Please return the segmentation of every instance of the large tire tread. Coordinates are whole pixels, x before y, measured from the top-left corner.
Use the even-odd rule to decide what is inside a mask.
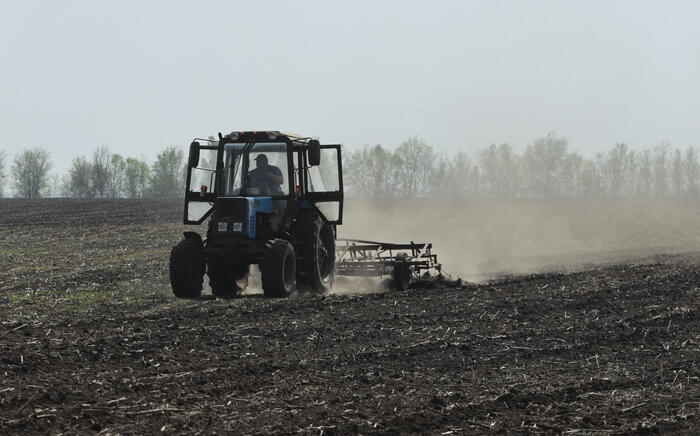
[[[174,295],[179,298],[200,298],[203,285],[203,278],[205,271],[205,262],[202,253],[202,242],[194,239],[184,239],[172,248],[170,258],[170,280]]]
[[[269,242],[267,249],[260,264],[262,286],[265,297],[278,298],[285,298],[289,297],[295,288],[296,262],[294,250],[293,246],[287,241],[283,239],[274,239]],[[285,268],[288,262],[291,262],[293,266]],[[291,277],[285,275],[286,271]]]
[[[334,281],[335,269],[335,239],[333,236],[333,245],[330,250],[332,264],[330,273],[322,278],[321,268],[319,263],[317,245],[322,243],[321,238],[321,233],[326,225],[316,211],[310,210],[302,210],[298,217],[295,231],[297,242],[297,250],[299,262],[297,270],[297,285],[300,290],[307,292],[316,292],[321,293],[329,291],[332,287]]]
[[[207,266],[207,274],[212,292],[214,296],[222,298],[231,298],[237,296],[242,290],[237,286],[237,281],[243,278],[247,269],[245,265],[237,265],[231,264],[222,259],[215,259],[209,259]]]

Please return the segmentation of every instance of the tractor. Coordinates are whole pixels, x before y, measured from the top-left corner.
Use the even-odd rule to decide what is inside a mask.
[[[207,275],[213,295],[224,298],[239,295],[246,286],[251,265],[259,266],[263,292],[266,297],[282,298],[289,297],[295,289],[313,292],[326,292],[333,286],[335,271],[337,226],[342,224],[343,192],[341,145],[323,145],[316,139],[278,131],[236,131],[208,139],[195,138],[190,145],[187,166],[184,215],[184,224],[200,226],[208,219],[205,239],[195,231],[185,231],[183,240],[173,247],[170,256],[170,280],[174,295],[181,298],[196,298],[202,294],[204,275]]]

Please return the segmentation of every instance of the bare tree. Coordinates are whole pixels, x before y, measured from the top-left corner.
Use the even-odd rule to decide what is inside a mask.
[[[498,149],[499,161],[502,167],[500,174],[499,187],[500,194],[504,196],[512,196],[516,194],[516,190],[520,180],[520,163],[518,157],[514,154],[510,144],[504,143],[499,145]]]
[[[628,161],[625,178],[625,189],[622,195],[629,196],[635,196],[637,187],[637,176],[639,172],[640,165],[639,161],[640,159],[639,154],[633,150],[628,151]]]
[[[583,176],[583,172],[585,168],[586,159],[575,153],[569,153],[563,163],[564,167],[563,173],[566,175],[562,177],[560,189],[560,195],[575,197],[581,195],[581,188]]]
[[[568,176],[565,172],[565,163],[567,155],[567,150],[568,142],[562,137],[558,137],[553,131],[544,137],[539,138],[527,147],[523,157],[524,176],[529,188],[529,194],[536,196],[560,195],[560,183],[563,177]]]
[[[152,166],[150,182],[150,195],[157,198],[175,198],[181,196],[184,191],[184,181],[185,169],[184,156],[183,151],[175,147],[168,147],[157,155],[156,161]]]
[[[124,182],[126,163],[123,157],[118,154],[114,154],[110,157],[108,173],[107,195],[113,198],[117,198],[123,196],[124,186],[123,188]]]
[[[18,154],[15,158],[12,167],[12,173],[14,180],[15,189],[17,196],[27,198],[37,198],[41,197],[47,187],[48,181],[48,174],[52,165],[51,166],[49,152],[42,148],[38,147],[33,149],[25,150]]]
[[[494,144],[477,152],[476,155],[481,173],[482,178],[481,195],[494,196],[499,195],[499,183],[501,166],[499,161],[497,149],[496,145]]]
[[[78,157],[73,159],[72,164],[69,170],[67,184],[67,190],[69,195],[75,197],[82,198],[95,197],[95,192],[93,188],[93,174],[92,163],[83,157]]]
[[[345,158],[346,180],[346,192],[356,195],[372,197],[414,197],[424,195],[459,198],[474,196],[531,196],[640,197],[674,195],[700,196],[700,165],[697,150],[692,146],[684,150],[674,149],[666,141],[650,150],[634,151],[626,144],[620,142],[607,151],[597,153],[591,158],[585,158],[568,150],[567,140],[552,133],[531,143],[522,154],[516,154],[508,144],[492,145],[479,150],[472,156],[462,152],[452,156],[439,155],[427,144],[416,137],[410,138],[393,151],[378,145],[349,153]]]
[[[604,173],[606,176],[606,183],[608,190],[608,194],[613,197],[618,198],[622,196],[626,182],[626,178],[630,164],[629,150],[626,144],[622,143],[618,143],[608,152],[604,168]]]
[[[372,176],[372,180],[374,181],[376,196],[382,198],[392,197],[396,196],[398,190],[397,186],[399,178],[399,173],[402,163],[402,161],[398,154],[384,148],[380,145],[373,147],[369,154],[369,158],[375,163],[371,168]]]
[[[520,179],[518,161],[509,144],[504,143],[497,146],[494,144],[476,153],[481,171],[482,180],[481,191],[482,194],[493,196],[511,196],[515,194],[515,189]]]
[[[697,150],[691,146],[686,149],[683,165],[684,169],[685,182],[688,196],[698,196],[698,179],[699,171]]]
[[[596,197],[604,195],[603,181],[600,173],[599,166],[596,161],[602,160],[602,156],[599,154],[595,160],[584,160],[581,164],[580,173],[578,179],[576,195],[586,197]]]
[[[48,198],[52,198],[61,196],[63,189],[61,178],[57,173],[51,173],[48,177],[48,181],[43,195]]]
[[[673,158],[671,168],[671,175],[672,195],[677,196],[681,196],[685,195],[683,171],[683,160],[681,151],[679,149],[675,149],[673,153]]]
[[[149,177],[149,168],[147,163],[135,158],[127,158],[125,161],[124,176],[124,189],[125,193],[128,198],[140,198],[144,196],[146,191]]]
[[[637,182],[635,191],[637,196],[646,197],[650,196],[652,194],[653,180],[654,178],[653,173],[652,152],[649,150],[645,150],[638,155],[637,175]]]
[[[450,186],[451,160],[447,157],[442,155],[435,159],[433,166],[430,171],[427,194],[432,197],[448,197],[450,194]]]
[[[1,199],[4,195],[5,186],[4,183],[6,178],[5,167],[5,158],[6,156],[4,151],[0,151],[0,197]]]
[[[479,194],[479,169],[477,165],[473,164],[468,154],[464,152],[459,152],[453,159],[449,168],[448,187],[449,195],[452,197],[461,198],[472,197]]]
[[[416,136],[414,136],[400,144],[396,151],[401,163],[400,167],[397,172],[403,196],[411,198],[415,198],[424,192],[427,184],[435,156],[432,147]]]
[[[668,179],[667,181],[668,171],[667,165],[668,157],[668,153],[671,146],[668,142],[663,142],[654,148],[653,171],[654,195],[661,197],[667,195]]]
[[[568,141],[552,132],[530,144],[522,154],[515,153],[509,144],[491,145],[471,155],[461,152],[451,156],[434,153],[433,147],[417,137],[408,138],[394,150],[381,145],[369,146],[348,153],[344,156],[346,191],[349,195],[380,198],[429,196],[461,198],[480,196],[527,196],[614,197],[662,195],[700,195],[700,166],[696,148],[690,147],[683,151],[674,149],[666,142],[650,150],[634,151],[626,144],[618,143],[608,150],[586,158],[568,150]],[[104,196],[138,198],[148,195],[160,197],[178,197],[181,193],[184,177],[183,152],[173,147],[164,149],[150,168],[145,161],[110,154],[106,147],[100,147],[89,161],[83,158],[76,158],[64,183],[67,194],[79,197]],[[102,193],[98,190],[103,176],[107,178]]]
[[[362,149],[348,153],[344,158],[344,171],[345,189],[348,194],[363,197],[372,197],[376,196],[376,188],[373,184],[371,167],[375,164],[370,159],[370,153],[367,145]]]
[[[110,168],[111,154],[107,146],[100,146],[93,152],[92,167],[91,166],[92,174],[91,172],[92,185],[95,195],[102,198],[107,196],[110,177]]]

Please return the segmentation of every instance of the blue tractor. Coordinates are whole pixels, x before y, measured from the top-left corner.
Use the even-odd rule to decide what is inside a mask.
[[[173,247],[170,257],[170,280],[175,297],[194,298],[201,296],[205,274],[215,297],[232,297],[240,293],[245,285],[251,265],[259,266],[264,295],[268,297],[287,297],[296,289],[323,293],[332,287],[335,273],[336,239],[336,226],[342,224],[343,193],[341,145],[322,145],[315,139],[278,131],[239,131],[209,139],[196,139],[190,144],[185,197],[184,224],[201,226],[208,219],[205,239],[197,232],[185,232],[183,240]]]

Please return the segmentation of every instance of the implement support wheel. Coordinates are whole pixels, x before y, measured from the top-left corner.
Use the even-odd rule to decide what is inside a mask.
[[[398,262],[394,264],[393,272],[393,276],[394,286],[396,290],[402,291],[407,290],[410,284],[411,276],[411,272],[410,265],[402,262]]]

